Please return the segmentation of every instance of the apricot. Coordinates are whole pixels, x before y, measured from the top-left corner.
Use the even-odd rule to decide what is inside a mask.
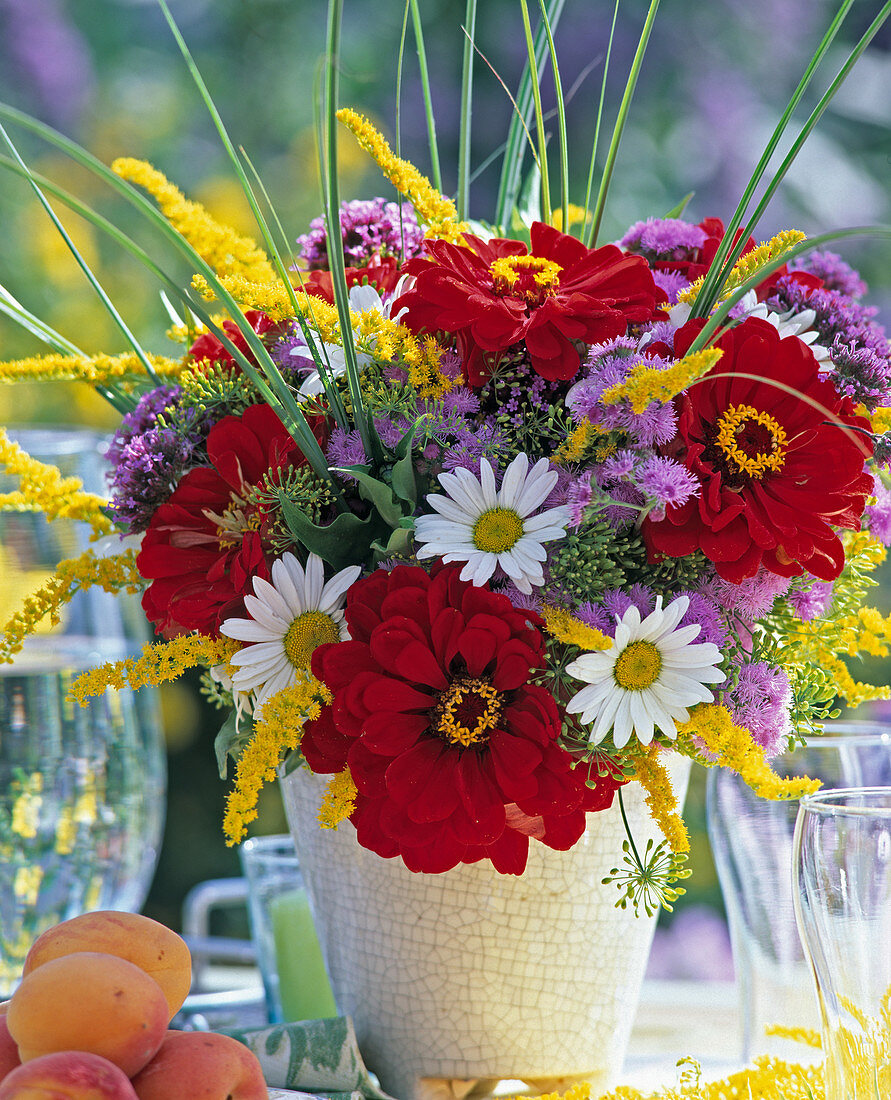
[[[160,986],[140,968],[116,955],[93,952],[80,952],[45,962],[26,976],[14,993],[6,1019],[23,1063],[49,1053],[77,1050],[99,1055],[114,1063],[129,1077],[137,1073],[156,1053],[165,1035],[168,1021],[168,1006]]]
[[[2,1082],[5,1076],[13,1069],[20,1065],[20,1059],[17,1046],[10,1034],[5,1016],[0,1016],[0,1082]]]
[[[235,1039],[217,1033],[169,1031],[155,1056],[131,1082],[139,1100],[267,1100],[268,1092],[259,1061],[249,1049]]]
[[[161,986],[168,1003],[168,1022],[182,1005],[189,991],[191,980],[191,959],[188,947],[182,938],[162,924],[143,915],[116,911],[96,911],[86,913],[60,923],[44,932],[33,944],[25,960],[23,974],[27,975],[49,960],[79,952],[101,952],[116,955],[141,968]]]
[[[50,1054],[30,1061],[13,1070],[0,1083],[0,1100],[135,1100],[136,1095],[128,1078],[118,1067],[105,1059],[90,1053],[72,1050]]]

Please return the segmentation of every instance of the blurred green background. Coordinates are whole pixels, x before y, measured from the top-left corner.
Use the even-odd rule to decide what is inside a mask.
[[[729,217],[764,143],[838,4],[836,0],[663,0],[614,176],[603,238],[616,237],[637,218],[663,214],[693,189],[688,218]],[[0,0],[0,98],[71,135],[107,162],[122,154],[147,159],[221,220],[251,234],[249,215],[215,133],[155,0]],[[324,0],[172,0],[170,5],[236,144],[243,145],[262,177],[283,225],[294,238],[320,210],[313,132],[327,12]],[[813,233],[833,227],[891,221],[891,131],[891,32],[885,27],[833,103],[755,234],[760,240],[789,225]],[[177,927],[183,895],[197,880],[239,873],[236,853],[224,847],[219,825],[225,791],[216,774],[211,744],[217,721],[188,680],[164,692],[170,770],[168,837],[146,911]],[[23,182],[5,173],[0,176],[0,281],[27,306],[87,350],[122,351],[119,336]],[[404,5],[398,0],[346,0],[341,101],[369,114],[392,141],[397,133],[396,72]],[[575,202],[582,197],[613,4],[602,0],[567,0],[556,37],[568,107]],[[473,162],[479,165],[497,151],[509,124],[511,104],[500,80],[514,91],[526,55],[517,0],[481,0],[476,25]],[[421,0],[446,188],[455,183],[464,0]],[[150,277],[77,218],[63,213],[64,222],[137,334],[155,351],[172,350],[164,334],[168,321]],[[84,422],[112,430],[115,413],[87,389],[60,385],[0,390],[0,422]],[[93,178],[19,130],[11,133],[31,166],[71,188],[146,244],[152,240]],[[404,154],[426,172],[429,163],[414,44],[408,31],[398,129]],[[630,0],[619,11],[607,100],[606,123],[611,126],[648,5]],[[705,835],[701,775],[688,801],[695,870],[685,902],[721,906]],[[843,253],[871,282],[871,301],[891,313],[891,259],[886,242],[846,242]],[[391,193],[346,133],[341,140],[342,194],[348,198]],[[808,111],[880,5],[860,1],[849,17],[805,105]],[[498,156],[471,187],[471,215],[486,218],[491,208],[499,171]],[[0,317],[0,360],[40,351],[28,336]],[[264,797],[257,833],[284,830],[280,801],[274,788]]]

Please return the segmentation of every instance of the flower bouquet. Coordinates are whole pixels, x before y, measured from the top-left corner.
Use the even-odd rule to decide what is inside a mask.
[[[73,690],[79,702],[109,688],[164,682],[198,665],[206,693],[227,713],[216,744],[222,773],[236,761],[224,826],[231,844],[244,838],[263,782],[284,775],[298,837],[306,837],[306,775],[324,777],[312,814],[320,854],[309,876],[358,929],[370,903],[351,871],[355,858],[401,876],[369,892],[384,901],[375,936],[416,881],[438,883],[434,916],[455,940],[454,915],[513,897],[505,891],[551,865],[563,876],[551,898],[578,883],[602,905],[653,912],[679,895],[688,840],[669,773],[682,760],[733,767],[765,797],[796,797],[813,784],[776,777],[767,758],[848,703],[889,694],[854,681],[844,657],[887,651],[891,622],[863,602],[891,535],[891,495],[886,487],[891,353],[855,271],[823,246],[853,229],[809,239],[792,230],[757,244],[754,227],[790,162],[835,90],[889,13],[886,4],[793,142],[792,152],[749,210],[771,154],[850,5],[841,5],[729,223],[676,210],[634,223],[616,244],[598,240],[615,157],[657,4],[651,4],[596,192],[570,205],[561,88],[556,84],[561,203],[553,209],[540,85],[561,3],[543,3],[537,36],[520,1],[530,55],[507,148],[498,206],[488,221],[469,219],[465,157],[456,202],[442,194],[433,137],[434,184],[396,153],[363,115],[337,105],[340,2],[330,2],[322,214],[286,255],[196,70],[195,75],[256,215],[264,248],[220,225],[146,162],[123,158],[109,169],[67,139],[8,107],[0,117],[33,130],[123,194],[195,268],[193,283],[182,287],[136,244],[51,181],[35,176],[3,129],[12,169],[27,178],[52,217],[51,194],[109,231],[158,276],[174,317],[175,356],[146,353],[108,302],[132,349],[117,356],[85,356],[4,291],[0,305],[49,344],[50,354],[2,366],[3,378],[85,378],[124,414],[110,448],[110,500],[96,499],[0,439],[0,460],[22,485],[4,504],[89,520],[100,537],[7,623],[2,655],[9,660],[26,633],[82,586],[137,590],[160,638],[140,657],[86,673]],[[346,127],[396,190],[396,198],[341,201],[335,168],[339,126]],[[591,924],[571,915],[555,940],[573,975],[590,945]],[[584,879],[572,856],[595,845],[601,819],[612,822],[606,862]],[[366,929],[344,981],[382,953],[384,972],[397,964]],[[491,900],[454,902],[444,884],[471,876]],[[514,1071],[537,1079],[589,1072],[591,1066],[534,1067]],[[526,1032],[556,1008],[538,988]],[[600,959],[607,989],[592,993],[598,1013],[620,980]],[[643,971],[649,932],[618,968]],[[435,979],[426,978],[413,997],[435,1000]],[[526,135],[531,153],[530,184],[521,190]],[[464,1066],[440,1076],[504,1075]],[[416,1009],[403,1004],[394,1014],[397,1033]],[[328,932],[329,956],[347,934]]]

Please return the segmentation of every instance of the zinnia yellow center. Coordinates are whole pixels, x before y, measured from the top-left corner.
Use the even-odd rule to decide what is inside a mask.
[[[287,657],[295,668],[302,669],[309,667],[312,654],[319,645],[326,643],[334,643],[340,640],[339,629],[330,616],[318,610],[312,610],[302,614],[293,621],[284,637],[284,649]]]
[[[559,284],[562,267],[555,262],[541,257],[530,255],[500,257],[488,267],[497,294],[524,298],[533,305],[539,305],[546,297],[554,295]]]
[[[646,641],[637,641],[628,645],[619,656],[614,668],[614,677],[619,686],[629,691],[639,691],[649,687],[657,681],[662,667],[662,659],[660,651],[653,643]]]
[[[524,532],[522,519],[514,510],[497,506],[481,514],[474,525],[472,539],[474,547],[481,551],[495,553],[507,552],[518,542]]]
[[[466,747],[486,742],[489,731],[495,728],[501,720],[502,708],[502,696],[489,682],[476,678],[464,677],[454,681],[438,698],[436,707],[431,716],[434,730],[448,742]]]
[[[780,423],[766,412],[747,405],[728,406],[718,423],[717,445],[740,472],[759,480],[769,471],[777,471],[784,465],[786,434]]]

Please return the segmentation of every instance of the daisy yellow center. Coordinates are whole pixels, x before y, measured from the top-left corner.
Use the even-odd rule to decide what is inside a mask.
[[[783,466],[785,458],[786,433],[777,420],[764,411],[759,411],[749,405],[730,405],[718,421],[717,446],[739,471],[755,479],[761,479],[767,471],[775,472]]]
[[[448,688],[439,695],[436,706],[431,716],[434,730],[449,743],[466,747],[483,743],[488,740],[488,733],[500,723],[502,712],[502,696],[489,682],[476,678],[464,677],[454,681]]]
[[[330,616],[318,610],[311,610],[303,613],[292,622],[283,639],[285,653],[294,668],[303,669],[309,667],[311,655],[320,644],[339,642],[340,638],[339,628]]]
[[[523,535],[524,529],[521,517],[512,509],[497,507],[488,510],[480,515],[473,527],[472,541],[476,549],[484,552],[501,553],[511,550]]]
[[[628,691],[639,691],[647,688],[657,681],[662,667],[662,659],[660,651],[653,643],[641,640],[632,643],[625,647],[616,662],[614,669],[614,678],[618,685]]]
[[[559,284],[562,267],[553,261],[532,255],[504,256],[494,261],[488,268],[497,294],[523,298],[531,304],[540,305],[546,297],[554,295]]]

